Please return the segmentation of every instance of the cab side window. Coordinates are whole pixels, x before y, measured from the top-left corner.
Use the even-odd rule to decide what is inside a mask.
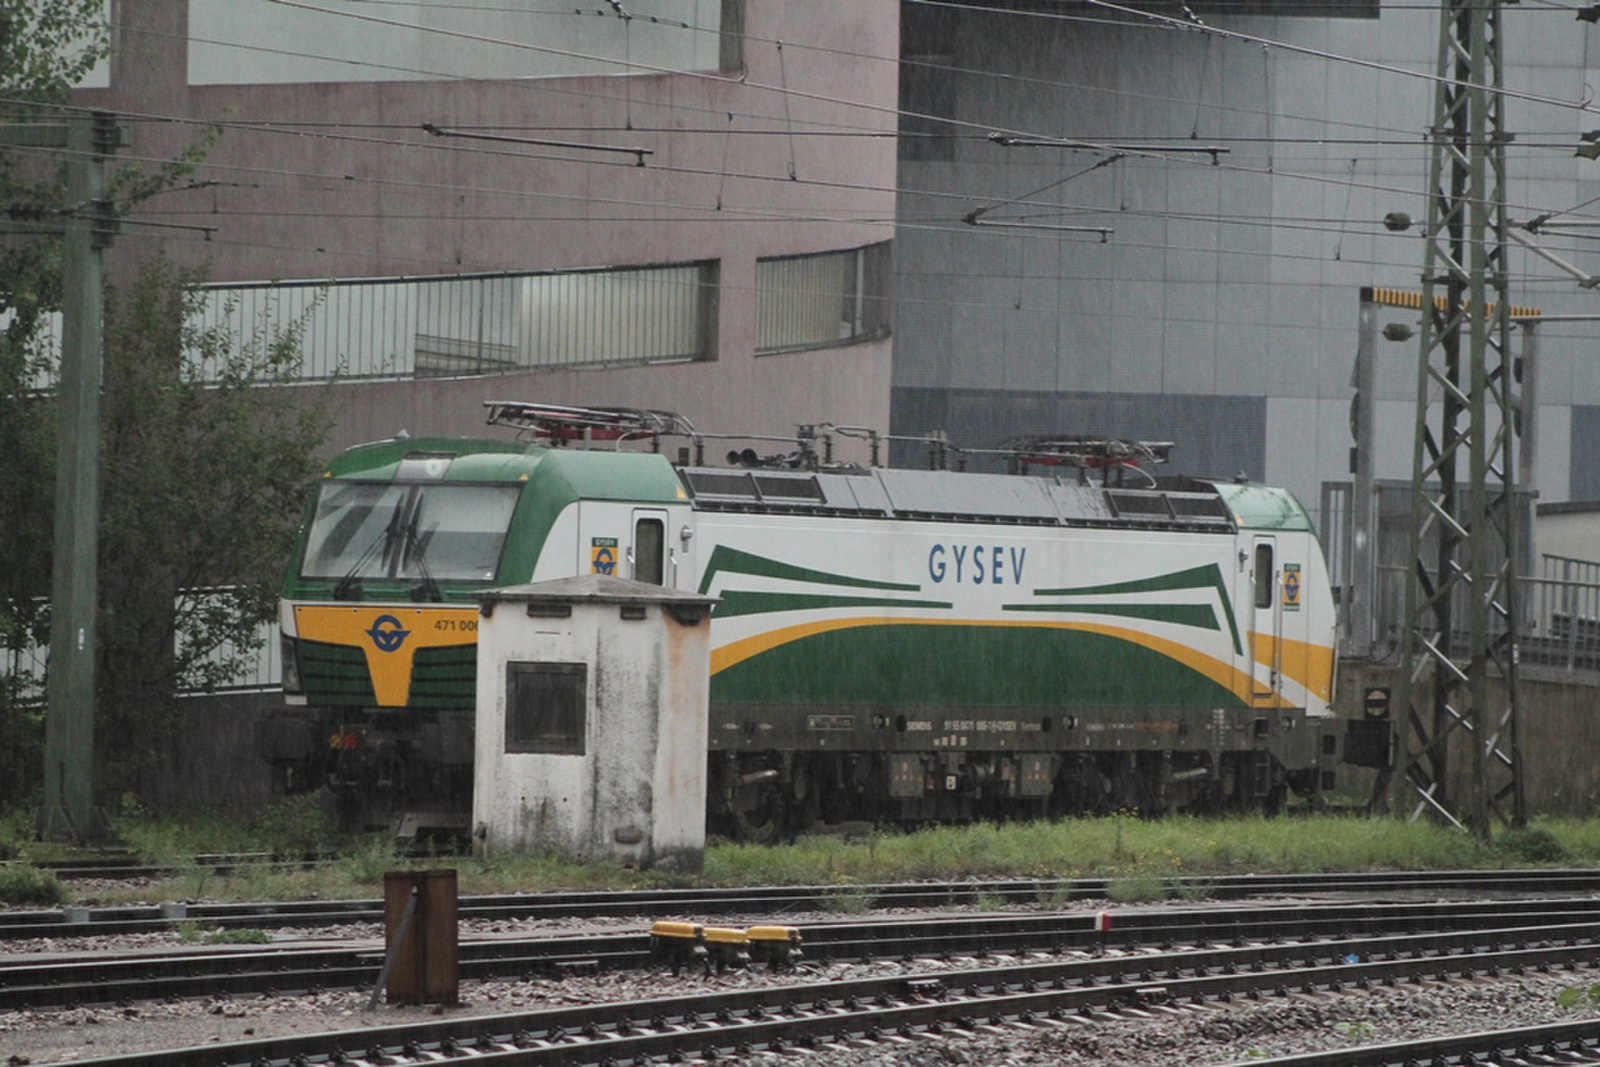
[[[641,582],[658,585],[664,584],[664,523],[659,519],[647,518],[636,521],[634,543],[634,580]]]
[[[1269,544],[1258,544],[1255,549],[1254,580],[1254,600],[1256,609],[1266,609],[1273,607],[1274,563],[1274,553],[1273,546]]]

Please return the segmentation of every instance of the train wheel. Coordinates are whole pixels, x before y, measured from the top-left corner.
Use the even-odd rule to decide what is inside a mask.
[[[785,829],[791,838],[807,831],[815,824],[821,813],[821,786],[809,767],[797,766],[793,769],[784,819]]]
[[[762,790],[754,805],[747,809],[737,809],[732,812],[732,822],[735,839],[742,843],[765,845],[777,844],[783,837],[782,808],[779,791],[773,788]]]
[[[1269,790],[1262,798],[1260,802],[1261,813],[1268,818],[1274,818],[1282,814],[1287,798],[1287,786],[1283,783],[1278,783]]]

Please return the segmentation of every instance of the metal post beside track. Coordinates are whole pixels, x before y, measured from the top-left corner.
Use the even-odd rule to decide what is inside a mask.
[[[374,1007],[379,989],[385,989],[390,1004],[456,1004],[459,999],[459,981],[457,913],[457,874],[453,868],[420,872],[389,872],[385,874],[385,922],[387,953],[382,973],[369,1008]]]

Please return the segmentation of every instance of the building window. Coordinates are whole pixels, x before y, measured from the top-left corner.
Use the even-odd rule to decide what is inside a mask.
[[[505,752],[512,753],[584,754],[586,749],[586,665],[581,663],[541,663],[513,662],[507,664],[507,696],[505,726]]]
[[[761,354],[839,346],[886,336],[889,325],[888,293],[891,264],[889,241],[849,250],[759,260],[757,266],[756,353]]]
[[[527,364],[536,367],[635,362],[688,361],[707,357],[711,344],[716,270],[712,262],[689,265],[532,275],[522,280],[519,312],[522,334],[519,348]]]
[[[745,10],[746,0],[722,0],[719,51],[719,69],[724,72],[742,72],[745,68],[744,44],[745,30]]]
[[[221,330],[237,346],[294,332],[303,357],[302,379],[409,378],[488,376],[542,368],[678,362],[712,358],[716,334],[718,266],[714,260],[681,264],[594,270],[349,281],[208,285],[207,299],[193,326],[198,330]]]

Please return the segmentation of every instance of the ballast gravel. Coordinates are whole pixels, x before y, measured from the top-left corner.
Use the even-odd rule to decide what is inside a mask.
[[[1596,1010],[1586,996],[1580,1008],[1561,1008],[1556,998],[1565,986],[1588,983],[1580,976],[1549,975],[1436,982],[1415,986],[1166,1007],[1151,1007],[1062,1026],[985,1026],[970,1035],[947,1030],[941,1037],[824,1047],[805,1058],[819,1067],[915,1067],[932,1064],[996,1067],[1055,1064],[1140,1065],[1245,1063],[1261,1057],[1573,1019]],[[203,999],[63,1009],[0,1012],[0,1067],[16,1067],[271,1037],[454,1018],[765,986],[952,970],[954,963],[921,960],[901,962],[807,964],[797,976],[753,969],[708,976],[657,971],[461,983],[461,1005],[448,1008],[380,1007],[374,1014],[364,1011],[369,994],[355,991]],[[0,961],[48,953],[172,948],[178,940],[165,934],[0,944]],[[337,930],[281,932],[275,939],[351,940],[357,932],[343,926]],[[531,932],[533,924],[501,922],[462,930],[463,937]],[[621,920],[594,925],[636,926]]]

